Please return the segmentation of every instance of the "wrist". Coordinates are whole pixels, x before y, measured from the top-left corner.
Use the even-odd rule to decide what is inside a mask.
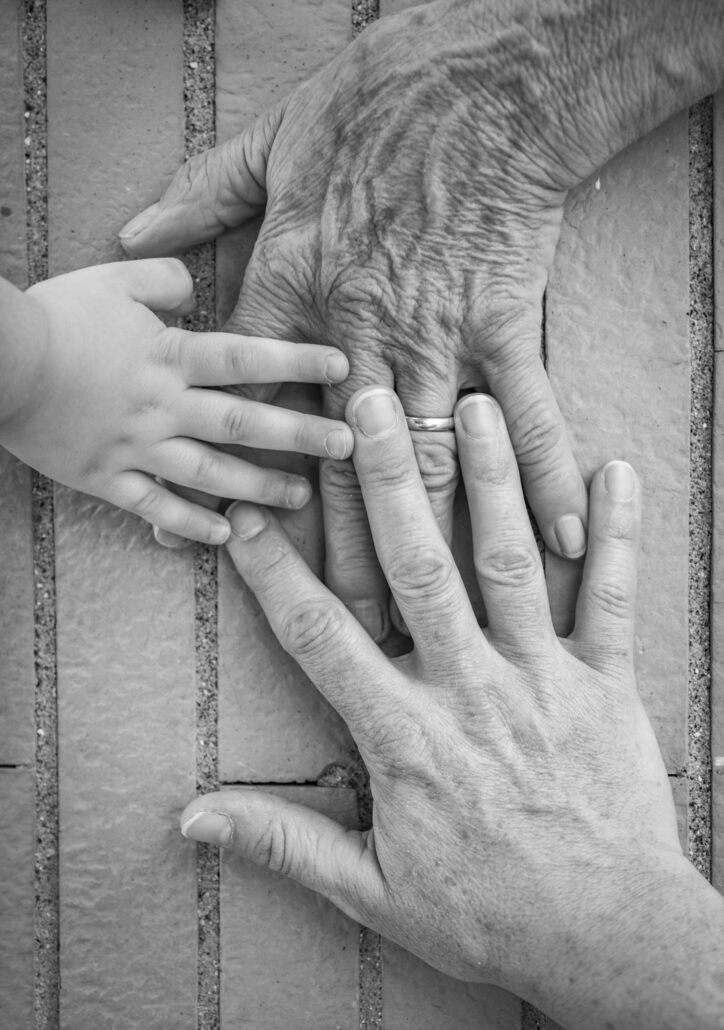
[[[0,444],[12,450],[17,425],[43,377],[43,369],[49,338],[49,326],[47,314],[43,306],[28,292],[23,293],[5,280],[0,279],[0,308],[3,313],[3,323],[0,327]]]
[[[684,857],[671,855],[628,872],[622,866],[617,893],[610,893],[607,905],[599,884],[593,882],[590,889],[603,901],[594,918],[581,921],[580,932],[570,944],[569,961],[558,960],[548,979],[531,992],[531,999],[564,1026],[585,1026],[591,1030],[613,1026],[620,1030],[711,1030],[724,1028],[724,983],[720,974],[724,963],[724,900]]]

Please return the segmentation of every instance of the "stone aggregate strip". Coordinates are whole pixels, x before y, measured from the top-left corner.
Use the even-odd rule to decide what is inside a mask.
[[[359,940],[359,1030],[384,1030],[383,1009],[383,992],[382,941],[380,935],[361,925]],[[357,36],[370,24],[379,18],[379,0],[352,0],[351,20],[353,37]],[[365,771],[362,781],[357,787],[361,829],[371,828],[372,802],[368,778]]]
[[[691,356],[690,513],[689,631],[688,744],[689,819],[688,840],[690,858],[700,872],[711,878],[711,793],[710,714],[711,663],[710,646],[710,607],[712,520],[712,443],[714,328],[713,270],[713,100],[708,98],[691,109],[689,119],[690,171],[689,262],[690,289],[689,328]]]
[[[34,472],[32,505],[33,551],[35,697],[36,747],[35,762],[35,852],[34,875],[35,904],[34,923],[35,949],[34,1010],[36,1030],[56,1030],[59,1021],[58,782],[55,557],[53,483],[45,477]],[[27,280],[29,285],[48,277],[47,197],[46,0],[25,0],[23,7],[22,47],[26,129],[25,144],[26,225],[27,239]]]
[[[196,787],[199,794],[218,790],[218,678],[217,674],[218,634],[217,601],[218,597],[217,550],[196,544],[194,555],[196,690]],[[184,0],[183,46],[184,50],[184,147],[186,160],[215,144],[215,0]],[[198,908],[197,1015],[198,1030],[218,1030],[220,1023],[220,854],[217,848],[199,843],[196,863]],[[196,248],[183,257],[194,281],[195,309],[181,324],[189,330],[204,331],[215,330],[215,245],[211,243]]]

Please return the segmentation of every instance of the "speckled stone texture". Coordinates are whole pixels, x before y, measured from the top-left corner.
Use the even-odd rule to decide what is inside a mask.
[[[714,106],[714,159],[715,183],[714,206],[715,222],[714,226],[715,335],[714,426],[713,496],[714,510],[712,569],[712,606],[711,629],[712,667],[711,698],[711,751],[714,762],[712,784],[712,881],[720,891],[724,891],[724,362],[724,95],[718,94]]]

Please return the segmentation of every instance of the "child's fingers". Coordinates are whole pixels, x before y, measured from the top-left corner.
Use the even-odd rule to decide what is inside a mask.
[[[214,511],[218,511],[220,503],[220,498],[195,490],[164,481],[159,477],[155,477],[158,483],[183,499],[195,505],[207,508]],[[181,549],[188,546],[193,542],[188,539],[163,529],[154,525],[153,530],[155,539],[160,545],[172,549]]]
[[[201,390],[187,390],[184,395],[183,421],[179,431],[185,436],[218,444],[237,444],[249,447],[298,452],[317,456],[344,459],[351,455],[354,443],[352,431],[346,423],[265,404],[217,391]]]
[[[218,386],[244,384],[288,382],[334,384],[343,381],[349,373],[348,359],[341,351],[328,347],[260,337],[251,337],[228,333],[195,333],[183,331],[181,335],[180,359],[183,373],[188,383],[195,386]]]
[[[232,499],[246,500],[274,507],[298,509],[304,506],[311,498],[311,485],[304,477],[273,469],[261,468],[247,461],[191,439],[175,438],[160,443],[153,451],[153,471],[165,480],[209,494]]]
[[[150,477],[139,472],[125,472],[117,480],[115,486],[107,499],[116,505],[139,516],[159,530],[169,533],[178,538],[183,538],[213,545],[219,545],[225,543],[230,533],[229,522],[222,516],[176,495]]]
[[[192,308],[193,282],[190,274],[183,263],[178,258],[157,258],[143,260],[113,263],[99,267],[99,272],[105,277],[110,278],[134,300],[147,306],[153,310],[168,313],[186,313]]]

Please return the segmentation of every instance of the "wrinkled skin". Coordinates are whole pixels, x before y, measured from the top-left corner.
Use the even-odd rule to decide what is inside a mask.
[[[325,413],[339,418],[352,391],[369,382],[395,388],[407,414],[449,416],[461,388],[487,388],[497,397],[505,413],[530,502],[548,545],[575,557],[585,549],[586,494],[539,357],[542,296],[558,236],[565,190],[587,172],[591,162],[557,126],[558,98],[546,79],[548,62],[527,26],[501,27],[494,4],[487,13],[459,4],[442,29],[440,3],[376,23],[340,56],[238,138],[188,163],[159,204],[121,234],[130,254],[166,253],[214,236],[265,209],[263,225],[228,330],[335,344],[348,354],[352,373],[345,384],[325,393]],[[386,610],[386,585],[375,560],[351,463],[323,462],[322,481],[330,586],[360,614]],[[424,481],[444,534],[449,537],[457,467],[453,434],[417,433],[414,442]],[[385,633],[379,614],[366,620],[374,636]],[[557,519],[567,516],[568,535],[556,531]]]
[[[347,414],[355,433],[354,456],[382,569],[415,643],[412,652],[395,661],[384,656],[341,603],[312,574],[271,514],[244,503],[232,508],[229,552],[239,572],[257,596],[278,639],[347,721],[368,767],[374,803],[372,831],[346,831],[331,819],[257,790],[214,794],[192,801],[181,817],[183,832],[194,839],[217,843],[321,892],[352,916],[456,977],[494,982],[528,998],[570,1027],[720,1027],[723,901],[681,855],[668,776],[636,688],[633,666],[633,630],[641,491],[632,468],[623,462],[610,462],[592,482],[589,546],[572,637],[560,641],[553,630],[540,558],[524,505],[513,452],[498,408],[486,398],[467,398],[458,405],[456,422],[461,464],[471,511],[476,573],[488,615],[487,631],[480,630],[454,562],[427,502],[399,404],[388,391],[367,389],[352,397]],[[370,404],[388,398],[390,417],[370,413]],[[690,1006],[694,976],[705,1009]]]

